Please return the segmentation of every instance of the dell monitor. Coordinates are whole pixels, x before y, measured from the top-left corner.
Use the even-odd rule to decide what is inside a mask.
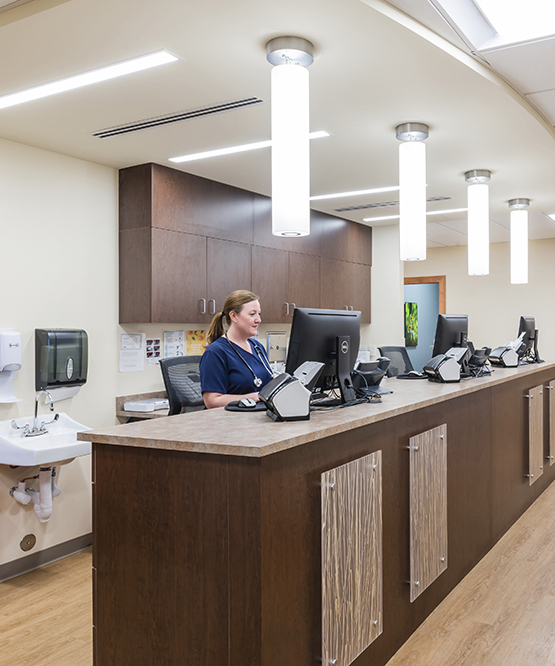
[[[524,333],[521,346],[517,351],[520,363],[525,363],[540,362],[539,354],[537,344],[538,332],[535,326],[535,318],[531,316],[521,316],[520,318],[518,334],[519,338]]]
[[[349,402],[356,398],[351,381],[351,377],[359,350],[361,312],[357,311],[304,308],[295,308],[293,316],[285,371],[292,375],[298,367],[307,361],[323,362],[324,367],[314,387],[325,391],[339,387],[341,394],[341,403]]]
[[[446,354],[448,350],[454,347],[467,347],[468,329],[468,315],[455,315],[439,314],[438,317],[432,356],[435,357],[442,354]]]

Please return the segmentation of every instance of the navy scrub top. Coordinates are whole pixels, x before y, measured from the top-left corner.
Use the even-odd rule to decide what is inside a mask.
[[[258,391],[271,380],[272,376],[259,354],[269,363],[265,350],[260,343],[253,339],[249,339],[252,355],[222,336],[209,345],[204,352],[201,358],[199,367],[202,392],[237,395],[242,395]],[[255,375],[262,381],[262,385],[257,388],[254,384]],[[247,366],[246,362],[252,368],[252,372]]]

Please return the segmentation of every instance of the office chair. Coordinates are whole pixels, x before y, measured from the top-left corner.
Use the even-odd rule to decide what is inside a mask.
[[[414,374],[414,369],[405,346],[385,346],[383,347],[378,347],[381,356],[389,358],[391,362],[388,369],[387,374],[388,377],[396,376],[402,378],[412,371]]]
[[[160,366],[169,402],[169,411],[168,415],[172,415],[205,409],[200,385],[199,364],[201,356],[178,356],[160,360]]]

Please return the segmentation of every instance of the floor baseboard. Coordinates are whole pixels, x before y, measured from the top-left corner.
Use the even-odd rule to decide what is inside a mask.
[[[87,534],[56,545],[7,563],[0,565],[0,583],[74,554],[91,546],[92,542],[92,533]]]

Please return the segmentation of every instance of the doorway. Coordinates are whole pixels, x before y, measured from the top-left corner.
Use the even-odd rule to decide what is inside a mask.
[[[416,313],[417,333],[410,341],[410,346],[406,343],[408,355],[415,370],[422,370],[423,366],[429,361],[432,355],[432,350],[438,313],[446,313],[446,276],[427,276],[421,277],[404,278],[404,302],[412,304],[412,314]]]

